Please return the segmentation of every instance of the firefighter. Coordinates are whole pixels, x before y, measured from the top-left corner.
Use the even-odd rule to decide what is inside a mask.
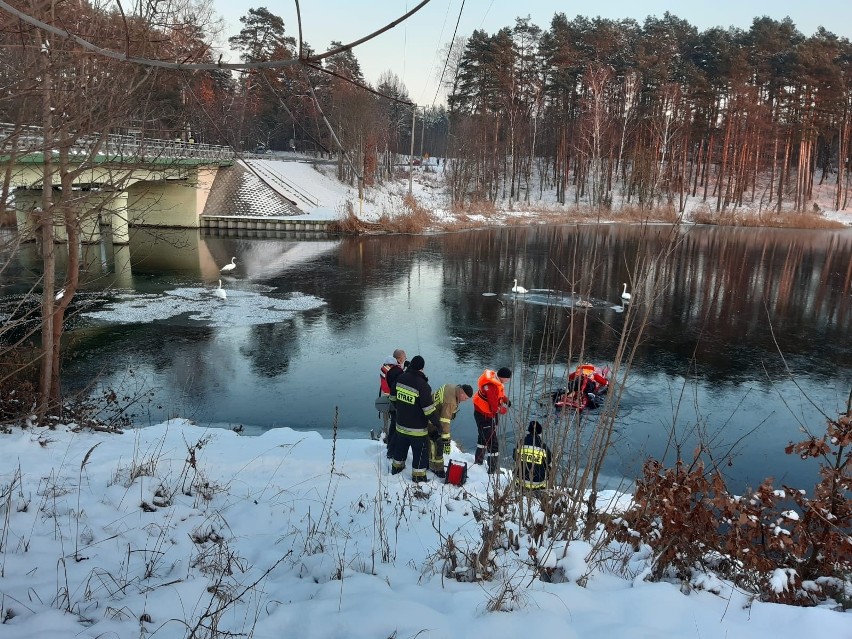
[[[391,442],[394,436],[396,420],[396,411],[394,403],[395,395],[395,382],[399,375],[403,372],[406,365],[406,352],[402,349],[396,349],[391,357],[387,358],[380,368],[380,397],[388,397],[389,401],[388,410],[383,416],[383,427],[387,449],[387,457],[392,459],[392,451]]]
[[[551,462],[551,454],[549,449],[542,439],[542,425],[537,421],[531,421],[528,426],[528,433],[525,438],[522,445],[516,447],[513,453],[513,458],[515,462],[516,484],[526,490],[536,491],[546,488],[548,472]]]
[[[444,384],[433,395],[434,404],[439,415],[440,429],[434,428],[430,422],[428,429],[429,435],[429,468],[440,478],[445,478],[444,461],[444,456],[451,453],[451,422],[455,417],[461,404],[473,396],[473,388],[467,384],[456,385],[452,384]]]
[[[474,417],[476,422],[478,433],[477,449],[475,455],[475,464],[482,464],[487,457],[487,471],[490,475],[499,471],[499,448],[497,430],[500,415],[504,415],[511,404],[505,393],[505,385],[510,380],[512,373],[509,368],[503,367],[496,372],[486,369],[478,380],[478,391],[473,399],[474,409]]]
[[[396,395],[395,404],[397,412],[396,432],[393,439],[393,459],[391,473],[398,474],[404,470],[409,447],[412,452],[412,481],[417,482],[427,481],[428,451],[428,433],[427,426],[430,422],[437,429],[441,428],[427,376],[422,372],[425,365],[424,357],[417,355],[411,361],[408,367],[396,380]]]

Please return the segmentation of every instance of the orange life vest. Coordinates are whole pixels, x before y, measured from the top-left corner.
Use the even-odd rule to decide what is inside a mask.
[[[505,403],[506,398],[504,386],[500,381],[495,371],[486,369],[480,377],[478,381],[478,391],[473,398],[474,409],[488,417],[494,417],[497,413],[490,407],[484,387],[489,384],[495,385],[498,390],[498,399],[499,403]]]

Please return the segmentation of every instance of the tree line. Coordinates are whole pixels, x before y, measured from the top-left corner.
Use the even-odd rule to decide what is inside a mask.
[[[643,22],[555,15],[546,30],[523,18],[493,34],[478,30],[445,46],[443,81],[448,106],[418,108],[413,122],[408,90],[394,73],[385,71],[374,88],[366,82],[353,51],[328,59],[324,71],[302,67],[246,72],[229,89],[243,105],[232,111],[244,119],[235,130],[274,147],[287,148],[289,137],[304,150],[339,152],[339,177],[353,183],[360,177],[366,185],[387,179],[413,139],[415,153],[448,157],[447,186],[454,205],[504,200],[530,203],[554,191],[559,202],[606,208],[623,202],[647,208],[667,206],[683,212],[688,198],[700,198],[711,212],[741,207],[764,211],[811,210],[817,185],[837,210],[849,206],[852,120],[852,44],[823,28],[806,38],[790,19],[755,18],[748,29],[714,27],[703,31],[668,12]],[[246,62],[299,55],[280,18],[263,8],[250,10],[241,20],[243,29],[229,41]]]
[[[748,29],[714,27],[703,31],[669,13],[642,22],[556,15],[545,30],[524,17],[492,34],[480,30],[446,45],[443,81],[448,105],[417,108],[414,120],[408,89],[392,71],[384,72],[374,87],[366,81],[355,53],[351,49],[312,65],[191,72],[132,68],[75,50],[73,42],[55,42],[37,29],[8,18],[0,35],[8,63],[0,70],[5,96],[0,96],[0,120],[42,124],[43,110],[31,108],[40,94],[33,66],[44,46],[88,65],[88,77],[125,78],[134,74],[142,79],[127,109],[99,124],[144,134],[229,145],[246,152],[260,147],[335,155],[341,179],[364,186],[388,179],[414,143],[414,153],[449,157],[447,186],[454,204],[501,200],[531,202],[554,190],[559,202],[605,207],[627,202],[650,208],[664,204],[683,210],[688,197],[699,197],[715,212],[742,206],[763,210],[807,209],[813,205],[815,186],[828,185],[835,209],[849,205],[852,119],[852,44],[822,28],[806,38],[789,19],[755,18]],[[140,5],[133,15],[87,3],[49,7],[21,1],[19,6],[51,24],[60,24],[106,48],[165,59],[214,62],[222,29],[205,0],[189,0],[167,7]],[[263,7],[249,9],[228,42],[244,63],[297,59],[300,48],[280,17]],[[71,93],[85,105],[93,100],[86,81]],[[128,95],[124,82],[111,82],[122,98]],[[315,53],[305,41],[301,57]],[[97,93],[110,93],[102,82]]]
[[[852,44],[822,28],[809,38],[802,35],[788,17],[780,21],[765,17],[755,18],[748,30],[713,28],[702,31],[669,13],[643,21],[576,18],[570,21],[560,12],[545,31],[523,18],[493,34],[475,30],[459,57],[448,100],[453,132],[449,148],[454,159],[450,187],[455,202],[471,198],[529,201],[544,189],[555,189],[560,202],[583,202],[607,208],[616,200],[651,207],[664,203],[683,210],[687,196],[701,197],[715,212],[740,205],[765,210],[804,209],[812,203],[815,185],[830,184],[835,208],[849,205],[850,110],[852,98]]]

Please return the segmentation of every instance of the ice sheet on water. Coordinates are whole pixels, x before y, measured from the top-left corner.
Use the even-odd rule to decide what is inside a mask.
[[[513,293],[509,293],[504,296],[515,302],[521,302],[532,305],[571,308],[602,308],[609,304],[605,301],[594,298],[582,296],[578,294],[550,289],[540,289],[531,289],[525,294],[521,295]]]
[[[268,296],[273,288],[256,286],[249,289],[226,288],[227,300],[220,300],[213,295],[214,288],[190,287],[180,287],[156,294],[124,293],[100,310],[83,313],[85,317],[112,323],[145,323],[153,321],[164,321],[181,316],[193,323],[197,322],[216,327],[245,326],[273,323],[290,319],[297,313],[321,307],[326,302],[318,297],[295,292],[281,298]]]

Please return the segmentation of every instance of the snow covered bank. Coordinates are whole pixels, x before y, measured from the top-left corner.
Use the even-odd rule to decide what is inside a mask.
[[[300,155],[283,154],[271,159],[251,159],[246,162],[270,188],[294,202],[306,214],[300,219],[337,220],[343,218],[349,209],[363,222],[374,223],[382,219],[408,213],[404,201],[409,189],[406,165],[400,167],[404,175],[365,189],[363,201],[359,201],[357,188],[340,182],[336,178],[336,167],[333,162]],[[573,192],[566,195],[564,204],[560,204],[552,187],[543,188],[536,180],[527,203],[525,194],[514,202],[502,197],[486,212],[452,210],[444,177],[445,162],[438,163],[438,158],[429,158],[428,163],[415,167],[412,177],[412,193],[417,202],[433,215],[438,227],[448,229],[517,224],[525,220],[536,224],[598,221],[596,211],[581,208],[588,205],[587,196],[580,197],[580,208],[576,205]],[[834,210],[833,191],[829,185],[820,185],[815,188],[814,201],[822,217],[852,227],[852,210]],[[642,222],[650,213],[615,195],[612,208],[603,212],[608,221]],[[685,202],[686,220],[690,221],[694,212],[706,209],[714,213],[715,207],[707,203],[702,196],[687,196]],[[747,215],[757,214],[757,206],[730,208],[730,214]],[[668,219],[661,211],[657,219]]]
[[[0,436],[5,453],[0,478],[0,600],[4,619],[0,636],[11,639],[55,636],[102,637],[244,636],[317,638],[514,637],[535,634],[558,637],[686,637],[744,639],[813,636],[852,637],[852,616],[819,608],[804,609],[753,601],[722,583],[713,584],[722,596],[695,590],[687,597],[673,584],[643,582],[643,561],[637,557],[621,568],[616,557],[603,565],[587,566],[588,545],[577,541],[566,547],[521,537],[517,549],[495,556],[495,574],[490,581],[467,582],[448,578],[448,539],[461,551],[472,552],[481,547],[488,477],[480,467],[472,467],[466,487],[447,486],[434,480],[419,487],[409,482],[410,470],[390,477],[382,444],[367,440],[324,441],[318,434],[276,429],[257,437],[241,437],[231,431],[199,427],[179,420],[114,436],[59,429],[17,429]],[[540,581],[531,567],[533,555],[563,575],[562,580]],[[454,450],[452,458],[472,462],[472,457]],[[585,588],[575,582],[588,574]]]

